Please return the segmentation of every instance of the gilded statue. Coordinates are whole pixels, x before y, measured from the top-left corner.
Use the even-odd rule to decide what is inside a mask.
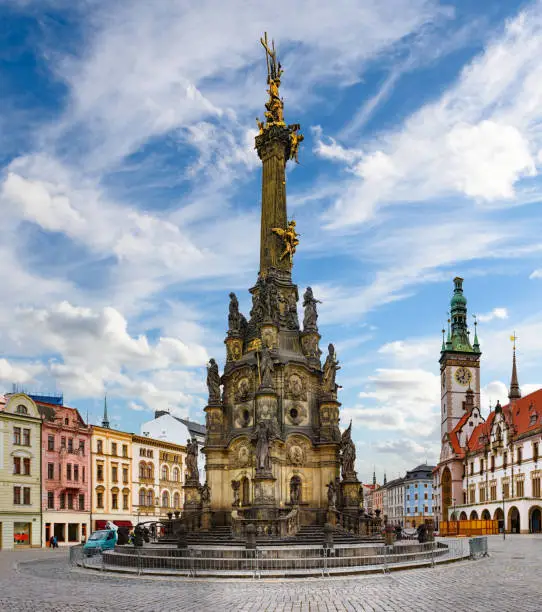
[[[271,231],[283,240],[284,251],[282,253],[280,257],[280,261],[287,257],[291,265],[293,261],[293,256],[296,252],[296,248],[299,243],[298,237],[299,235],[296,231],[296,222],[292,220],[288,223],[288,227],[286,229],[280,228],[272,228]]]
[[[267,110],[265,114],[268,124],[277,123],[284,123],[283,110],[283,102],[280,96],[279,90],[281,81],[280,78],[283,72],[280,62],[277,61],[277,56],[273,40],[270,47],[269,45],[266,32],[263,39],[261,37],[261,43],[265,50],[268,75],[267,78],[269,99],[265,106]]]
[[[304,141],[304,136],[299,132],[300,128],[300,124],[294,124],[290,126],[290,152],[289,159],[293,160],[297,163],[299,163],[298,155],[299,151],[299,147],[300,143]]]
[[[263,134],[263,133],[265,126],[264,122],[260,121],[258,117],[256,117],[256,121],[259,131],[259,135]]]

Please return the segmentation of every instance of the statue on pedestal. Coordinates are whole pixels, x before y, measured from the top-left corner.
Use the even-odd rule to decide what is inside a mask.
[[[233,501],[232,505],[237,508],[240,504],[240,481],[234,480],[232,480],[231,483],[233,494]]]
[[[211,500],[211,493],[210,488],[207,483],[206,481],[199,489],[201,501],[202,505],[205,506],[209,505]]]
[[[337,498],[337,491],[334,483],[330,482],[327,486],[328,490],[328,505],[329,509],[334,509],[336,508]]]
[[[338,386],[336,383],[336,372],[340,369],[339,362],[337,359],[334,346],[331,342],[328,346],[328,355],[324,364],[322,383],[323,390],[329,393],[336,393]]]
[[[230,299],[228,321],[228,335],[243,335],[247,326],[247,322],[243,314],[239,310],[239,303],[235,293],[231,292],[229,295]]]
[[[310,331],[318,331],[317,322],[318,317],[316,304],[321,302],[315,299],[311,287],[307,287],[303,297],[304,317],[303,323],[305,332]]]
[[[343,433],[341,439],[341,460],[342,476],[343,480],[351,479],[356,477],[356,473],[354,467],[355,466],[356,452],[355,445],[351,438],[351,433],[352,421],[349,426]]]
[[[187,450],[186,461],[186,481],[199,481],[198,458],[198,444],[195,438],[192,438],[192,440],[188,440],[186,446]]]
[[[268,423],[264,421],[260,421],[256,434],[252,438],[256,440],[256,447],[255,451],[256,461],[256,473],[258,474],[271,473],[271,468],[270,443],[273,436],[272,431]]]
[[[211,358],[207,367],[207,384],[209,396],[208,397],[208,402],[211,403],[216,402],[220,402],[221,397],[220,390],[220,376],[217,363],[216,363],[215,359]]]
[[[290,482],[290,503],[294,506],[299,505],[300,500],[301,496],[301,480],[299,476],[293,476]]]
[[[260,389],[273,389],[273,378],[274,364],[268,348],[264,346],[261,351],[260,364],[260,374],[261,376]]]

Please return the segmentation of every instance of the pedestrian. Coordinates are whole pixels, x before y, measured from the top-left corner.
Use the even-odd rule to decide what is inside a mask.
[[[56,536],[53,536],[53,548],[58,548],[58,540]]]
[[[54,548],[54,535],[52,535],[49,540],[49,542],[50,548]]]

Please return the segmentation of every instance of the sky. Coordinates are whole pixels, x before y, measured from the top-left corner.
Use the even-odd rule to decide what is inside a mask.
[[[258,268],[261,165],[254,150],[255,118],[264,114],[266,67],[259,38],[266,30],[274,38],[284,70],[281,89],[288,123],[300,123],[305,136],[297,164],[288,165],[288,209],[301,235],[293,272],[301,293],[310,284],[318,300],[322,347],[334,341],[341,364],[339,375],[342,428],[352,420],[360,479],[395,477],[423,462],[437,462],[439,451],[439,363],[441,337],[456,274],[463,277],[470,315],[477,314],[482,355],[482,414],[506,398],[511,368],[511,332],[517,331],[519,378],[524,394],[542,386],[542,213],[542,3],[509,1],[367,0],[182,1],[106,0],[0,0],[0,207],[3,233],[0,243],[0,391],[58,392],[93,423],[99,422],[105,393],[113,426],[135,433],[157,408],[204,422],[206,361],[214,356],[223,368],[229,291],[235,291],[246,315]]]

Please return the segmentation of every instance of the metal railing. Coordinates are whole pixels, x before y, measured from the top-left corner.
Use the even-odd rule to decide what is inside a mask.
[[[189,576],[234,576],[258,578],[268,576],[330,576],[344,573],[387,572],[394,569],[428,566],[433,567],[439,563],[487,555],[487,537],[471,539],[456,539],[418,544],[407,542],[394,545],[337,545],[331,548],[310,546],[267,546],[249,550],[238,547],[208,548],[203,547],[182,549],[158,547],[134,548],[130,546],[122,546],[112,550],[102,551],[98,549],[85,550],[82,546],[71,546],[70,551],[70,562],[78,567],[143,574],[167,574]]]

